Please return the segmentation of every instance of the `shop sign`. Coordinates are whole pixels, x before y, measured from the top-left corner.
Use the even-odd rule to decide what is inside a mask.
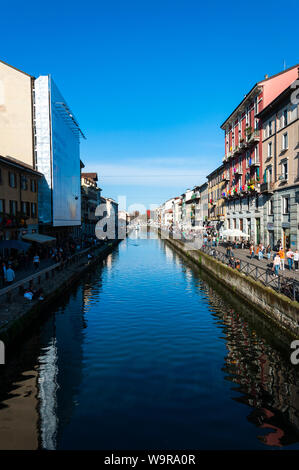
[[[273,231],[274,229],[274,223],[269,223],[267,224],[267,228],[269,231]]]
[[[288,222],[282,222],[282,228],[290,228],[290,223]]]

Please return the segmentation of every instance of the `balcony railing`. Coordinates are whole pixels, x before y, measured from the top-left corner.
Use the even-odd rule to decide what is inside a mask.
[[[234,268],[246,276],[249,276],[267,286],[285,295],[291,299],[298,302],[299,300],[299,283],[297,279],[286,277],[282,275],[275,275],[271,268],[265,268],[252,263],[250,263],[244,260],[240,260],[239,266]],[[224,264],[229,266],[229,257],[221,251],[208,246],[202,246],[200,250],[213,257]],[[298,324],[297,326],[297,332],[298,330]]]
[[[248,136],[248,141],[250,144],[253,143],[259,142],[260,138],[260,132],[259,130],[255,130],[250,134]]]
[[[267,193],[272,194],[274,191],[274,185],[276,185],[272,182],[263,182],[265,183],[261,183],[260,188],[261,193]]]
[[[223,158],[223,161],[228,161],[232,156],[232,152],[230,151],[229,150]]]
[[[260,165],[260,161],[257,159],[249,159],[249,166],[252,167],[257,166],[259,167]]]
[[[233,174],[238,175],[242,175],[243,173],[243,171],[242,166],[238,166],[234,168],[233,169]]]
[[[26,221],[29,217],[30,216],[24,215],[12,215],[0,213],[0,229],[19,228],[27,228],[27,224]],[[33,218],[37,217],[33,215],[32,218]]]

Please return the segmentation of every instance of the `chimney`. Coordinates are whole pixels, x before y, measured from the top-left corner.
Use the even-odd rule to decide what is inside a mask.
[[[263,78],[268,79],[268,74],[265,74],[265,77]]]

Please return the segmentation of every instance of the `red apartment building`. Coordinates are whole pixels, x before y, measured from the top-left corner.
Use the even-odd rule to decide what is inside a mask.
[[[263,204],[264,195],[260,193],[260,185],[264,180],[264,170],[262,150],[262,124],[257,115],[267,106],[284,90],[298,78],[298,64],[271,77],[265,76],[265,79],[255,84],[249,92],[220,127],[225,131],[225,155],[223,159],[224,166],[223,179],[227,183],[221,194],[226,201],[226,228],[236,228],[246,232],[255,243],[260,243],[263,233],[263,224],[261,208]]]

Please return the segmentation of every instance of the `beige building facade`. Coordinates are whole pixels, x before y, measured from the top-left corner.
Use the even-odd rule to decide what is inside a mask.
[[[225,188],[226,183],[223,177],[224,171],[224,165],[221,165],[211,173],[207,176],[208,182],[208,218],[209,224],[214,226],[218,230],[222,227],[225,219],[225,201],[222,194]]]
[[[264,244],[270,243],[273,247],[280,239],[285,249],[291,246],[292,250],[299,248],[299,140],[299,100],[295,98],[294,89],[291,85],[275,99],[273,103],[262,111],[259,116],[263,122],[263,165],[264,171],[261,192],[267,197],[263,209],[263,217],[265,221],[264,230]]]
[[[34,140],[33,125],[34,119],[33,92],[34,78],[27,74],[1,61],[0,62],[0,155],[14,158],[28,165],[34,167]]]

